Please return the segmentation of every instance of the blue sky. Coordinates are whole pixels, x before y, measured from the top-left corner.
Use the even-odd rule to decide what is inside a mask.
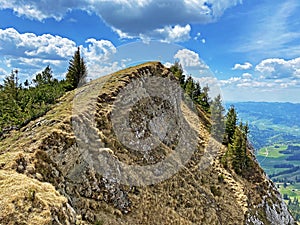
[[[31,79],[48,65],[52,68],[56,77],[62,79],[67,69],[69,60],[79,45],[88,67],[89,78],[93,79],[131,65],[150,60],[159,60],[168,66],[176,60],[180,61],[186,73],[191,74],[204,85],[211,85],[213,92],[218,92],[213,88],[217,83],[225,101],[279,101],[300,102],[299,88],[300,84],[300,22],[298,18],[300,13],[300,2],[296,0],[186,0],[110,0],[74,0],[46,1],[30,0],[26,1],[12,0],[0,0],[0,81],[14,69],[18,69],[21,80]]]

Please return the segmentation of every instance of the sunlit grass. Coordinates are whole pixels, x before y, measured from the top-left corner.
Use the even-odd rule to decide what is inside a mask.
[[[287,145],[280,145],[274,144],[276,145],[265,147],[263,148],[258,151],[258,155],[261,156],[271,158],[276,158],[285,157],[285,154],[279,152],[282,151],[283,151],[287,149]]]

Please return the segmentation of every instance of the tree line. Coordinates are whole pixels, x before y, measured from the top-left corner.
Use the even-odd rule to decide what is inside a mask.
[[[57,100],[68,91],[70,91],[85,83],[87,74],[86,64],[80,54],[80,49],[78,48],[70,60],[65,79],[58,81],[54,76],[50,64],[41,72],[35,75],[32,81],[27,80],[23,83],[19,82],[19,70],[12,70],[10,74],[5,77],[2,85],[0,85],[0,139],[7,131],[18,129],[32,120],[41,116],[46,113]]]
[[[211,117],[211,135],[217,140],[228,147],[226,152],[222,159],[223,165],[227,168],[233,168],[236,173],[240,175],[244,175],[252,165],[248,151],[249,145],[248,137],[249,131],[248,123],[244,124],[238,120],[238,116],[235,107],[232,105],[227,112],[223,106],[222,100],[220,94],[213,99],[209,98],[209,87],[207,86],[201,87],[200,83],[190,76],[185,77],[182,67],[179,62],[175,62],[170,68],[171,71],[177,79],[180,85],[184,91],[192,100],[197,105]]]

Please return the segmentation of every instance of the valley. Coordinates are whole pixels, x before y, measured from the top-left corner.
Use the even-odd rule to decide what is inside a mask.
[[[300,120],[299,116],[300,108],[300,104],[284,103],[249,102],[240,102],[238,103],[232,103],[235,107],[240,118],[242,118],[244,122],[248,121],[250,130],[250,140],[255,149],[255,154],[259,163],[266,173],[276,185],[288,205],[290,210],[298,221],[300,220],[300,208],[299,204],[300,196]]]

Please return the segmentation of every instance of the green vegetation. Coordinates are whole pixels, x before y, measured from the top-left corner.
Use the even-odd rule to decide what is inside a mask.
[[[285,154],[281,153],[284,149],[285,151],[287,147],[286,145],[278,144],[277,145],[265,147],[260,149],[258,153],[256,154],[259,156],[273,158],[280,158],[285,156],[283,155]]]
[[[299,154],[299,145],[293,144],[286,145],[282,144],[274,144],[270,146],[262,148],[257,152],[257,158],[260,163],[262,167],[277,186],[281,194],[286,201],[288,205],[289,209],[296,220],[300,223],[300,206],[298,200],[300,200],[300,161],[292,159]],[[295,203],[295,198],[297,200]]]
[[[80,54],[80,49],[78,46],[78,48],[71,60],[70,59],[68,71],[66,75],[66,80],[69,85],[71,86],[67,87],[71,90],[72,90],[85,83],[86,81],[87,71],[85,63],[83,59]]]
[[[59,81],[54,78],[52,70],[49,65],[40,73],[36,74],[35,78],[30,83],[27,79],[23,85],[19,83],[18,71],[16,70],[12,71],[11,74],[5,77],[3,85],[0,85],[0,138],[7,132],[18,129],[32,120],[41,116],[51,109],[52,105],[56,103],[57,101],[66,91],[71,90],[84,80],[86,75],[86,70],[83,59],[80,58],[79,47],[70,61],[70,65],[66,76],[66,80]],[[78,56],[80,65],[78,67]]]
[[[234,140],[234,136],[237,126],[237,114],[235,109],[234,106],[231,106],[228,111],[227,116],[226,114],[225,132],[224,143],[228,144],[232,144],[232,143]]]
[[[18,71],[12,71],[10,75],[5,78],[4,84],[0,90],[0,133],[11,130],[20,128],[26,124],[30,121],[42,115],[49,110],[59,97],[61,97],[65,92],[66,81],[59,81],[53,78],[51,67],[47,66],[42,73],[37,74],[33,82],[34,86],[28,86],[23,87],[22,84],[18,84]],[[28,84],[28,81],[25,81],[25,84]]]
[[[282,143],[286,145],[289,144],[299,144],[300,132],[300,119],[299,115],[300,109],[300,104],[286,103],[278,103],[256,102],[240,102],[234,104],[239,113],[239,116],[248,121],[251,132],[249,137],[255,149],[260,149],[264,147]]]
[[[238,175],[247,177],[252,168],[251,160],[249,154],[248,143],[249,145],[248,138],[249,128],[247,122],[245,125],[241,122],[237,126],[238,117],[234,106],[231,106],[228,111],[225,120],[225,133],[223,143],[227,145],[228,149],[221,161],[227,169],[230,165]]]
[[[194,103],[200,106],[200,108],[210,115],[212,121],[211,132],[212,136],[217,140],[228,146],[228,152],[224,156],[222,160],[223,164],[228,168],[229,166],[233,168],[238,175],[247,176],[250,168],[251,168],[250,160],[248,151],[248,138],[249,128],[248,124],[243,125],[241,122],[237,127],[237,113],[233,105],[228,110],[226,117],[224,115],[225,110],[222,104],[221,97],[219,94],[214,100],[210,100],[208,93],[209,89],[208,85],[201,89],[200,83],[195,81],[191,76],[188,76],[186,80],[183,74],[183,70],[181,66],[178,62],[174,62],[176,63],[170,68],[173,73],[178,80],[181,86],[184,90],[187,95],[191,98]]]
[[[211,104],[211,114],[212,124],[212,128],[211,132],[213,137],[220,142],[222,142],[224,138],[225,124],[225,118],[224,116],[225,110],[222,104],[221,96],[219,94],[213,101]]]
[[[186,76],[183,74],[183,70],[181,66],[178,62],[175,62],[173,66],[169,67],[171,71],[178,80],[181,86],[187,95],[191,98],[193,102],[201,107],[205,112],[210,113],[210,106],[212,102],[211,101],[208,92],[209,92],[209,88],[210,87],[206,86],[202,88],[201,87],[200,83],[196,81],[190,76],[189,76],[185,79]]]
[[[287,204],[290,211],[294,217],[296,221],[300,221],[300,207],[299,198],[293,197],[295,198],[290,198],[288,195],[284,194],[283,196]]]
[[[239,112],[239,114],[250,122],[249,126],[251,131],[250,136],[251,142],[257,150],[256,155],[258,161],[264,170],[273,181],[288,204],[289,209],[297,221],[300,222],[299,211],[300,213],[299,203],[295,204],[294,200],[296,199],[300,200],[300,145],[299,141],[300,135],[300,123],[299,116],[300,104],[284,103],[247,102],[243,103],[234,103]]]

